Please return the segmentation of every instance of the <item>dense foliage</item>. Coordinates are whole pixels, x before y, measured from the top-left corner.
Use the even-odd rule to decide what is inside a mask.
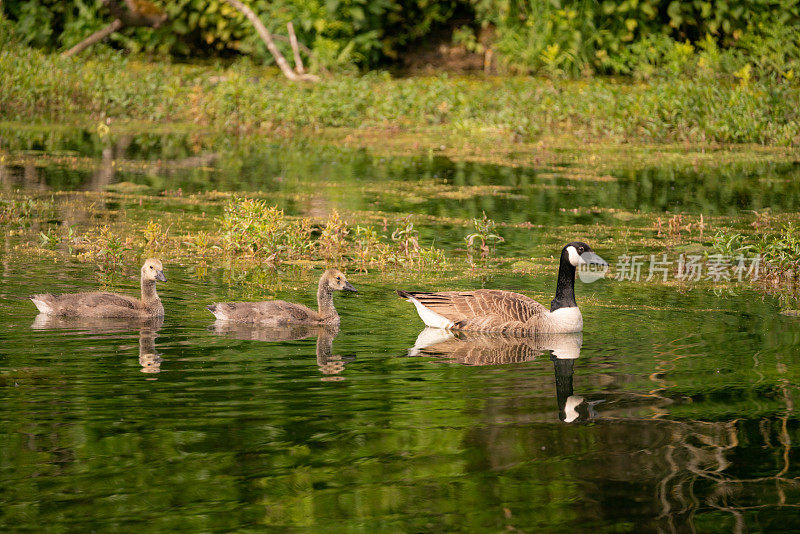
[[[491,48],[496,68],[516,72],[541,72],[553,75],[583,75],[596,72],[632,75],[645,78],[659,72],[684,73],[688,64],[744,76],[765,75],[781,79],[794,79],[800,57],[800,1],[796,0],[625,0],[620,2],[589,0],[451,0],[443,2],[386,0],[250,0],[250,4],[271,30],[284,35],[286,22],[293,21],[300,40],[314,50],[309,59],[328,67],[354,65],[370,67],[429,47],[443,37],[479,54]],[[160,29],[128,29],[111,37],[114,47],[175,55],[210,56],[243,53],[271,59],[243,16],[222,0],[159,0],[169,19]],[[7,0],[1,5],[6,17],[14,22],[14,32],[26,43],[51,49],[65,49],[111,21],[100,0]]]
[[[112,52],[88,61],[42,53],[23,45],[0,46],[0,108],[5,119],[17,120],[84,121],[106,118],[190,123],[238,132],[268,132],[320,127],[425,129],[442,128],[459,135],[480,138],[488,127],[521,140],[568,134],[582,140],[624,141],[635,140],[778,144],[800,145],[800,87],[771,79],[719,80],[700,71],[693,76],[631,84],[601,77],[583,81],[554,81],[524,77],[466,78],[443,76],[396,79],[380,74],[330,77],[316,84],[301,86],[287,83],[270,69],[255,66],[245,58],[228,67],[145,62]]]

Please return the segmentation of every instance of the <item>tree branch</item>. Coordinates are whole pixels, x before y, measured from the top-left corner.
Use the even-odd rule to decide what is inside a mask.
[[[293,24],[290,20],[287,24],[287,30],[290,42],[291,47],[293,51],[294,60],[295,64],[295,71],[299,74],[304,74],[304,68],[303,64],[302,59],[299,52],[298,43],[294,29]]]
[[[283,74],[289,79],[295,81],[318,81],[318,77],[312,74],[299,74],[294,71],[275,44],[273,39],[270,33],[253,11],[239,0],[225,0],[231,5],[243,14],[252,24],[272,55]]]
[[[68,50],[62,53],[62,57],[69,57],[75,55],[124,27],[150,27],[157,28],[166,20],[167,16],[161,9],[146,0],[124,0],[124,5],[116,0],[101,0],[115,19],[110,25],[94,33]]]
[[[124,26],[123,22],[118,18],[104,28],[94,33],[68,50],[62,53],[62,57],[70,57],[79,53],[90,46],[102,40],[110,35]]]

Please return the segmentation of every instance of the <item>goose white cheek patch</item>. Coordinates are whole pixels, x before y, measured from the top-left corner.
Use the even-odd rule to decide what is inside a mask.
[[[581,264],[586,263],[577,252],[574,246],[568,246],[567,249],[569,257],[569,261],[572,265],[576,267]]]

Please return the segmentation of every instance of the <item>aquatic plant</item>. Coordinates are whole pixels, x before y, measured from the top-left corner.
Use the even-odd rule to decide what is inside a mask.
[[[227,253],[240,254],[263,257],[272,260],[298,258],[312,247],[310,223],[305,219],[292,219],[286,216],[283,211],[263,200],[247,198],[233,198],[226,204],[223,217],[219,220],[224,248]]]
[[[22,198],[0,199],[0,224],[5,225],[29,226],[35,221],[43,222],[55,218],[55,203],[52,196],[47,198]]]
[[[350,233],[347,221],[341,218],[337,210],[334,209],[331,213],[323,228],[317,241],[317,246],[323,257],[329,262],[338,263],[347,251],[348,247],[347,237]]]
[[[779,295],[784,299],[797,299],[800,288],[800,236],[794,223],[790,221],[774,229],[765,229],[761,226],[759,232],[750,234],[729,230],[718,230],[712,241],[712,252],[731,258],[749,257],[758,259],[758,274],[754,281],[757,286]],[[753,222],[760,222],[758,218]]]
[[[169,240],[168,233],[169,229],[163,230],[161,224],[150,220],[144,230],[145,245],[145,249],[148,255],[155,255],[164,249]]]
[[[133,244],[130,238],[123,238],[112,230],[108,225],[103,225],[94,231],[86,232],[81,238],[76,247],[79,252],[79,256],[90,260],[99,264],[101,270],[116,271],[124,262],[125,254],[133,250]]]
[[[467,245],[468,260],[473,264],[472,252],[476,246],[480,252],[480,259],[486,261],[494,250],[497,244],[503,243],[505,239],[496,233],[496,223],[483,212],[482,217],[473,219],[474,233],[467,235],[465,238]]]

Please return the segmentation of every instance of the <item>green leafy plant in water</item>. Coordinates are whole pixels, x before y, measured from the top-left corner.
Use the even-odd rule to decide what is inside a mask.
[[[52,228],[48,228],[46,232],[40,230],[39,235],[42,245],[49,248],[53,248],[57,246],[61,241],[61,236],[54,232]]]
[[[355,229],[354,244],[354,256],[358,264],[358,270],[362,272],[368,272],[368,267],[376,264],[382,266],[386,264],[390,253],[388,245],[382,241],[381,236],[374,228],[366,226],[357,225]]]
[[[169,240],[168,233],[169,229],[165,230],[162,227],[160,223],[157,223],[150,220],[144,230],[145,246],[145,250],[147,254],[155,254],[163,250],[166,246]]]
[[[412,262],[420,248],[418,235],[418,231],[414,227],[411,215],[408,215],[401,220],[398,226],[391,234],[391,240],[397,245],[402,259]]]
[[[757,258],[759,262],[758,284],[766,287],[768,291],[776,293],[784,300],[796,300],[800,275],[800,239],[795,224],[788,222],[776,230],[755,225],[763,222],[763,218],[757,218],[754,227],[763,230],[759,233],[748,235],[737,232],[718,231],[712,242],[712,251],[730,257],[736,262],[736,258]]]
[[[7,225],[15,225],[29,227],[34,220],[45,221],[55,218],[55,204],[54,200],[51,196],[49,199],[41,199],[29,198],[21,200],[13,199],[4,201],[0,200],[0,224]]]
[[[503,237],[496,233],[496,222],[488,217],[484,211],[482,217],[473,219],[473,224],[475,232],[466,236],[468,259],[473,264],[472,252],[476,246],[480,252],[480,259],[486,261],[493,252],[496,246],[505,241]]]
[[[310,223],[304,219],[293,220],[285,216],[283,211],[263,200],[243,198],[245,199],[233,199],[226,205],[223,216],[220,221],[222,238],[226,251],[230,253],[265,256],[271,259],[289,259],[303,256],[312,247]]]
[[[317,243],[320,251],[326,260],[335,262],[339,262],[346,253],[348,248],[347,236],[349,235],[350,231],[345,220],[340,217],[339,212],[334,209],[326,222]]]
[[[116,271],[123,262],[125,254],[132,250],[130,239],[123,239],[112,231],[109,226],[105,225],[97,229],[97,233],[86,233],[80,241],[80,246],[82,250],[81,255],[99,263],[102,270],[112,271]]]

